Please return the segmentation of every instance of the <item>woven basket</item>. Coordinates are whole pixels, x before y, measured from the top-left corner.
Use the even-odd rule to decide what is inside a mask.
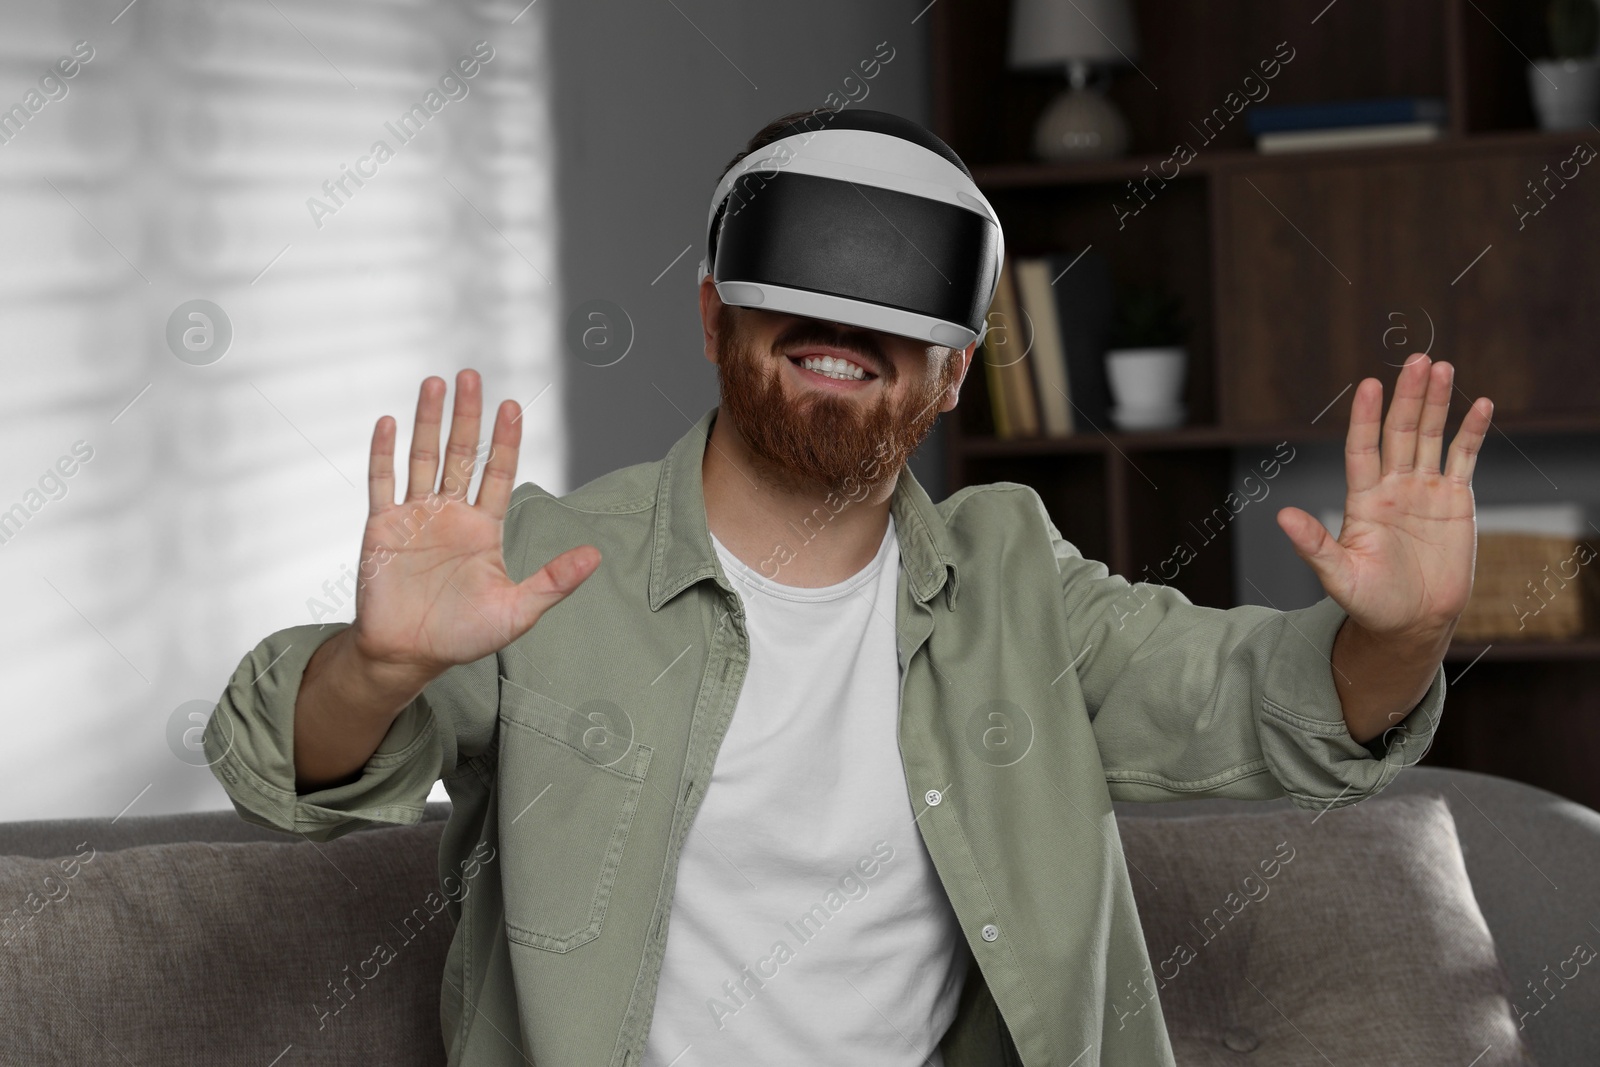
[[[1458,623],[1454,638],[1464,641],[1568,639],[1600,628],[1600,551],[1594,544],[1560,536],[1508,533],[1485,533],[1478,536],[1474,588],[1468,605]]]

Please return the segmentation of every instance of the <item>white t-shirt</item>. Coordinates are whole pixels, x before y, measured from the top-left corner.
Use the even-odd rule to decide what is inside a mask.
[[[745,607],[751,659],[732,720],[718,752],[710,784],[681,853],[665,954],[643,1067],[795,1065],[942,1067],[936,1046],[953,1020],[968,961],[954,914],[916,827],[897,741],[899,673],[895,625],[899,556],[893,518],[873,562],[845,581],[819,589],[780,585],[743,564],[712,536],[723,567]]]

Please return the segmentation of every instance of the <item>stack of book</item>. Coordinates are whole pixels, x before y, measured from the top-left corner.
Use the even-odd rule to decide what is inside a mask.
[[[1251,106],[1247,122],[1261,153],[1276,153],[1417,143],[1435,140],[1443,135],[1446,119],[1445,101],[1432,97],[1396,97],[1297,105]]]
[[[1111,274],[1107,260],[1092,248],[1078,254],[1007,258],[989,317],[990,327],[976,357],[983,361],[996,436],[1003,438],[1064,436],[1108,428],[1110,401],[1103,358],[1109,342],[1114,310]]]

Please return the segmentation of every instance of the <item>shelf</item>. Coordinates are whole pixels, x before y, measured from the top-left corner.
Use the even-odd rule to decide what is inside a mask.
[[[1600,454],[1600,368],[1591,339],[1600,333],[1593,235],[1600,231],[1600,184],[1563,184],[1552,213],[1526,225],[1513,207],[1581,143],[1600,148],[1600,128],[1537,131],[1527,89],[1527,56],[1545,36],[1538,10],[1509,0],[1293,5],[1241,0],[1135,3],[1141,42],[1140,70],[1111,79],[1108,91],[1134,131],[1135,156],[1077,163],[1046,163],[1029,157],[1039,117],[1061,93],[1062,76],[1008,68],[1009,23],[984,0],[947,0],[930,8],[934,131],[965,160],[1005,226],[1014,254],[1078,253],[1091,244],[1120,284],[1157,284],[1179,295],[1193,319],[1185,406],[1196,424],[1165,431],[1122,432],[1108,424],[1063,439],[993,437],[986,373],[977,373],[946,432],[947,489],[1007,480],[1033,486],[1066,538],[1116,573],[1134,577],[1198,535],[1210,546],[1206,562],[1183,572],[1197,603],[1228,604],[1259,564],[1241,553],[1235,524],[1208,522],[1247,453],[1285,440],[1337,462],[1350,416],[1351,384],[1376,375],[1393,398],[1392,312],[1427,316],[1426,334],[1404,340],[1456,365],[1461,390],[1499,405],[1485,450],[1508,454],[1564,439],[1582,458]],[[1430,750],[1430,762],[1514,778],[1599,808],[1600,632],[1569,640],[1458,642],[1448,650],[1449,713]],[[1452,129],[1435,142],[1293,153],[1259,153],[1240,112],[1219,124],[1204,119],[1279,42],[1292,42],[1298,57],[1272,88],[1274,105],[1421,95],[1446,98]],[[1468,398],[1457,393],[1445,435],[1458,433]],[[1118,200],[1141,216],[1127,225]]]
[[[1563,661],[1600,660],[1600,636],[1584,636],[1567,640],[1503,640],[1492,642],[1456,642],[1451,644],[1445,656],[1446,662],[1500,661]]]
[[[1501,151],[1524,151],[1531,147],[1570,148],[1589,138],[1586,131],[1516,130],[1443,137],[1436,141],[1409,145],[1392,145],[1304,152],[1265,154],[1253,150],[1221,149],[1209,151],[1201,147],[1190,162],[1178,168],[1176,177],[1161,172],[1161,164],[1168,163],[1169,173],[1175,165],[1170,154],[1153,154],[1071,163],[1023,162],[974,166],[973,179],[985,190],[1044,188],[1075,185],[1116,183],[1151,176],[1177,182],[1231,169],[1263,170],[1334,165],[1345,162],[1366,165],[1382,162]]]
[[[1082,433],[1060,438],[1037,437],[1004,439],[958,433],[951,435],[951,442],[963,457],[1020,457],[1059,454],[1201,450],[1268,445],[1283,441],[1312,443],[1342,441],[1348,425],[1342,416],[1336,418],[1331,415],[1322,426],[1293,425],[1230,427],[1196,425],[1161,431]],[[1494,434],[1533,436],[1600,434],[1600,415],[1495,420],[1490,432],[1491,440]],[[1453,435],[1464,406],[1456,413],[1448,432]]]

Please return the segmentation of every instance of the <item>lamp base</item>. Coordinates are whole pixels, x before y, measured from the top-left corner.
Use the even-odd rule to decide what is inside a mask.
[[[1103,159],[1125,155],[1128,145],[1128,130],[1126,122],[1116,107],[1100,91],[1078,84],[1067,89],[1047,107],[1036,126],[1034,144],[1036,155],[1043,160],[1056,161]]]

